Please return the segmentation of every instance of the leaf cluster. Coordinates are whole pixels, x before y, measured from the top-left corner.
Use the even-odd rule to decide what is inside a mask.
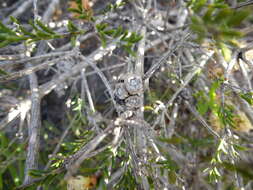
[[[210,39],[214,41],[215,46],[222,51],[225,60],[230,60],[230,51],[227,45],[233,46],[237,46],[237,42],[236,40],[244,36],[244,33],[237,28],[250,16],[250,11],[246,9],[239,10],[231,8],[223,1],[216,1],[212,4],[207,4],[207,0],[193,1],[188,5],[192,8],[193,13],[191,17],[191,24],[190,26],[193,32],[196,33],[198,42],[201,43],[206,39]]]
[[[130,54],[132,55],[136,55],[135,54],[133,50],[134,44],[138,42],[142,39],[142,36],[138,34],[135,32],[130,32],[127,30],[123,29],[122,25],[115,29],[111,28],[108,27],[110,26],[106,23],[96,24],[96,29],[100,37],[102,44],[103,47],[106,47],[106,43],[107,39],[114,39],[118,38],[120,42],[120,43],[124,49],[125,50]]]
[[[23,163],[25,159],[24,149],[26,144],[24,143],[17,143],[17,138],[10,141],[5,134],[1,133],[0,134],[0,189],[8,189],[10,188],[21,184],[24,176],[23,173],[24,169],[24,165]]]
[[[68,11],[74,13],[74,18],[88,21],[94,21],[94,19],[93,15],[92,10],[87,7],[87,5],[84,5],[82,0],[75,0],[76,6],[77,4],[76,8],[68,8]]]
[[[0,21],[0,47],[2,47],[15,43],[24,42],[22,41],[27,41],[27,43],[30,43],[42,40],[48,40],[52,39],[63,38],[69,36],[71,36],[74,41],[76,37],[78,34],[82,34],[85,32],[78,28],[72,23],[74,22],[69,21],[67,26],[68,30],[69,33],[63,34],[61,34],[52,30],[52,29],[41,21],[39,20],[34,20],[36,21],[31,20],[29,21],[29,25],[31,29],[28,29],[21,24],[16,18],[12,17],[11,16],[11,20],[16,26],[17,27],[13,29],[5,25]]]
[[[17,43],[28,40],[30,42],[29,43],[41,40],[46,40],[64,37],[60,34],[55,32],[47,26],[40,21],[38,20],[34,21],[30,20],[29,24],[32,29],[32,31],[24,27],[16,18],[12,17],[11,16],[11,21],[18,26],[14,29],[10,28],[6,26],[0,21],[0,38],[1,40],[0,47],[3,47],[13,43]]]

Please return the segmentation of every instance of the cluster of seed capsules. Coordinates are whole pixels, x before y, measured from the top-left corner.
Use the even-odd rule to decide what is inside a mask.
[[[115,100],[119,105],[123,106],[127,109],[135,109],[140,107],[141,105],[142,107],[142,98],[139,96],[142,94],[143,90],[143,82],[141,77],[135,74],[129,74],[119,77],[118,83],[115,85],[114,96]]]

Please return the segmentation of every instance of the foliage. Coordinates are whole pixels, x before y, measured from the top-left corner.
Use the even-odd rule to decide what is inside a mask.
[[[46,40],[59,38],[63,38],[69,36],[75,36],[79,34],[83,34],[85,32],[80,30],[76,27],[74,25],[70,20],[68,24],[69,33],[65,34],[62,34],[55,32],[49,27],[44,24],[40,21],[38,20],[34,21],[30,20],[29,24],[32,29],[32,31],[30,31],[23,26],[22,25],[16,18],[12,17],[11,16],[12,23],[16,24],[16,28],[14,30],[6,26],[1,22],[0,23],[0,39],[3,41],[0,43],[0,47],[2,47],[6,46],[10,44],[16,43],[24,41],[27,41],[28,44],[34,42],[42,40]]]
[[[21,184],[23,180],[23,176],[25,155],[23,150],[25,149],[26,143],[18,143],[19,139],[16,137],[11,140],[5,134],[1,133],[0,134],[0,189],[8,189],[13,188]]]
[[[188,4],[192,9],[194,13],[191,18],[192,23],[191,24],[191,28],[197,35],[197,41],[202,42],[206,39],[211,39],[211,45],[215,46],[222,51],[223,56],[228,62],[231,58],[231,52],[229,47],[238,47],[238,43],[237,39],[243,37],[244,33],[237,28],[250,14],[250,10],[245,9],[241,10],[234,9],[229,7],[224,1],[217,1],[212,4],[207,4],[207,0],[202,0],[198,1],[192,1]],[[201,11],[199,10],[203,11],[201,15],[197,14]]]

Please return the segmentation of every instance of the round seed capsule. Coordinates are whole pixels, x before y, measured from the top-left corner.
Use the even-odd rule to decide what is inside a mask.
[[[115,87],[114,95],[118,98],[122,100],[128,97],[129,96],[128,93],[125,88],[123,83],[117,83]]]
[[[140,76],[133,74],[129,75],[127,75],[124,81],[126,89],[129,93],[129,94],[134,95],[138,94],[142,92],[143,88],[142,78]]]
[[[132,108],[136,108],[141,107],[142,103],[141,99],[142,101],[141,97],[140,97],[136,95],[134,96],[129,96],[125,101],[127,107]]]

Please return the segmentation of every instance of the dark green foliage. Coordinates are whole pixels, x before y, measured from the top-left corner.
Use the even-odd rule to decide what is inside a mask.
[[[218,115],[220,119],[222,124],[225,126],[230,125],[228,126],[235,127],[234,116],[234,108],[231,106],[226,104],[224,105],[219,108]]]
[[[29,25],[31,26],[32,30],[30,30],[24,27],[16,18],[12,17],[11,16],[11,20],[16,26],[16,28],[12,29],[5,26],[0,20],[0,38],[1,42],[0,43],[0,47],[3,47],[9,45],[9,44],[18,43],[25,41],[28,43],[30,43],[42,40],[48,40],[53,39],[64,38],[70,36],[75,40],[76,36],[80,34],[84,34],[86,32],[79,29],[70,21],[69,20],[68,25],[67,27],[69,31],[69,33],[65,34],[61,34],[54,31],[49,27],[42,22],[38,20],[34,21],[30,20]]]
[[[105,9],[103,10],[103,14],[105,14],[109,12],[118,11],[116,10],[122,7],[127,3],[123,1],[122,2],[111,4],[111,3],[107,5]]]
[[[84,1],[76,0],[77,8],[68,8],[68,11],[74,13],[74,18],[88,21],[93,21],[96,19],[93,16],[93,15],[91,10],[87,10],[83,7],[86,7],[81,3]]]
[[[236,27],[242,24],[250,15],[250,11],[245,9],[241,10],[233,9],[228,6],[224,1],[217,1],[213,4],[207,4],[207,0],[203,0],[199,1],[190,1],[189,6],[193,8],[194,13],[191,18],[191,30],[197,34],[197,40],[200,44],[207,38],[211,39],[215,41],[215,45],[219,49],[221,49],[226,61],[230,59],[230,53],[228,49],[228,45],[236,46],[235,40],[239,38],[243,37],[244,34]],[[200,14],[200,10],[205,13]]]
[[[0,189],[5,189],[12,188],[16,186],[21,184],[23,179],[24,174],[23,173],[24,169],[24,165],[23,163],[25,159],[25,152],[23,151],[26,144],[24,143],[17,143],[18,139],[16,138],[11,141],[2,133],[0,133]]]
[[[133,56],[135,56],[135,52],[133,51],[134,45],[142,39],[142,36],[134,32],[129,32],[128,30],[124,30],[121,25],[119,27],[115,29],[109,28],[108,24],[106,23],[96,24],[96,28],[101,40],[102,44],[102,45],[105,49],[106,45],[106,42],[108,38],[110,39],[112,38],[117,39],[118,37],[120,45],[130,54]]]
[[[130,190],[137,190],[137,183],[135,179],[132,171],[131,168],[128,168],[124,175],[122,177],[120,181],[116,186],[115,189],[118,190],[122,189],[123,186],[125,188],[123,189]]]
[[[242,93],[241,92],[240,97],[247,101],[250,105],[253,105],[253,93],[252,92],[248,92],[246,93]]]

